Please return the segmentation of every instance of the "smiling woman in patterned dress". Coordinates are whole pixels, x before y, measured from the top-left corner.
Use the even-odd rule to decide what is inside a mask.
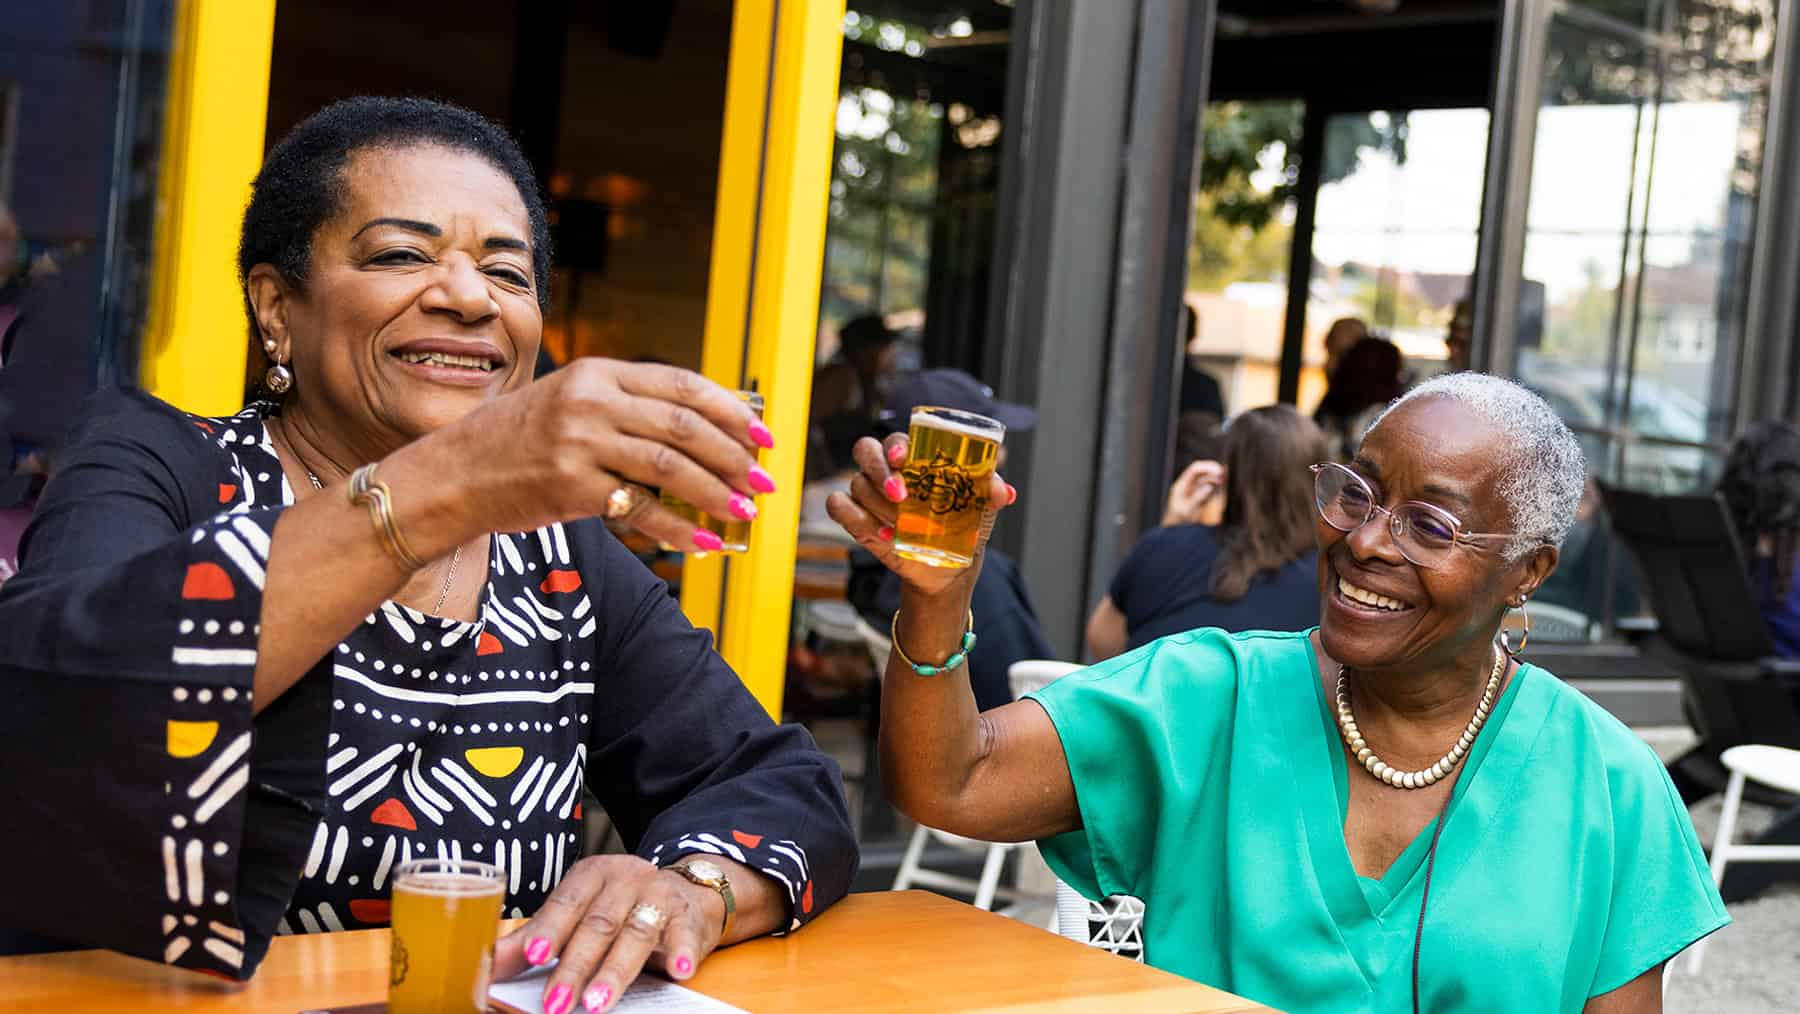
[[[753,516],[753,496],[774,489],[754,455],[772,436],[730,393],[686,370],[585,359],[533,384],[550,263],[545,212],[524,158],[499,128],[467,110],[419,100],[363,99],[334,104],[299,126],[268,157],[245,217],[240,265],[257,341],[272,361],[268,387],[286,394],[225,419],[192,418],[140,393],[99,400],[67,452],[25,542],[22,570],[0,597],[0,681],[10,703],[0,720],[1,857],[20,875],[0,898],[0,926],[236,977],[251,975],[273,934],[384,925],[392,871],[408,858],[445,855],[494,862],[505,870],[508,915],[534,918],[498,945],[498,976],[560,957],[544,1001],[551,1013],[609,1007],[646,962],[686,979],[715,946],[799,926],[847,891],[857,859],[836,770],[801,730],[776,727],[667,593],[593,515],[618,516],[660,540],[709,550],[709,535],[665,511],[635,483],[669,488],[715,515]],[[583,786],[601,799],[634,854],[577,860]],[[673,871],[700,856],[725,874],[728,892],[706,871]],[[657,926],[631,916],[646,902],[663,915]]]

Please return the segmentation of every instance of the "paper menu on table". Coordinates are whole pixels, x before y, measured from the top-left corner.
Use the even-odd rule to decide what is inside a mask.
[[[671,982],[644,974],[633,983],[612,1010],[625,1013],[661,1011],[685,1014],[749,1014],[747,1012]],[[543,998],[552,965],[538,969],[514,979],[490,985],[490,998],[526,1014],[544,1014]],[[578,999],[573,1009],[582,1009]]]

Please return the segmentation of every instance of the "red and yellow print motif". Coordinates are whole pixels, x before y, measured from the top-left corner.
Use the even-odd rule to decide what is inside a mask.
[[[417,822],[411,813],[398,798],[390,797],[371,812],[370,821],[375,824],[396,827],[411,831],[417,831]]]

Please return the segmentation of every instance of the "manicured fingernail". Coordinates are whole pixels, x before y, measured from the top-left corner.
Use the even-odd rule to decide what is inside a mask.
[[[545,1002],[545,1014],[566,1014],[572,1004],[572,988],[566,984],[559,984],[548,993]]]
[[[732,493],[730,501],[730,508],[734,516],[745,521],[753,520],[757,515],[757,509],[752,501],[747,497],[737,493]]]
[[[723,548],[723,542],[719,535],[705,529],[697,529],[691,538],[696,548],[704,552],[717,552]]]
[[[1018,498],[1018,494],[1015,487],[1009,483],[1005,485],[1009,495],[1007,505],[1009,506],[1016,502]]]
[[[895,475],[888,478],[883,485],[883,490],[886,496],[892,501],[899,502],[905,499],[907,493],[905,484],[900,476]]]
[[[584,996],[583,1002],[588,1012],[599,1012],[606,1007],[611,998],[610,988],[605,986],[597,986],[589,989]]]
[[[752,489],[759,493],[767,494],[775,492],[776,484],[770,475],[759,465],[752,465],[747,474],[747,480]]]
[[[690,975],[693,969],[693,964],[692,959],[684,955],[676,960],[674,967],[675,972],[679,975],[683,977]]]
[[[906,445],[897,443],[888,448],[886,457],[891,464],[897,465],[904,461],[907,454]]]
[[[525,951],[525,955],[529,963],[534,966],[543,965],[550,957],[551,943],[547,938],[535,937],[528,941]]]
[[[878,531],[877,535],[881,540],[890,542],[894,540],[895,536],[895,530],[890,526],[882,526]]]
[[[753,442],[766,450],[774,447],[774,438],[772,433],[760,419],[752,419],[749,428],[749,434]]]

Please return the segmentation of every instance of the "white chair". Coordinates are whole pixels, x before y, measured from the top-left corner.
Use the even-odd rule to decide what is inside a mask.
[[[1730,773],[1711,856],[1711,871],[1716,885],[1722,885],[1727,865],[1732,862],[1800,862],[1800,845],[1771,845],[1733,844],[1732,839],[1746,779],[1781,791],[1800,794],[1800,750],[1764,745],[1747,745],[1728,748],[1719,757]],[[1705,940],[1693,945],[1688,972],[1693,975],[1701,969]]]
[[[1090,901],[1059,879],[1056,883],[1057,913],[1057,931],[1064,937],[1098,947],[1116,955],[1142,963],[1145,959],[1142,932],[1144,904],[1141,900],[1127,896],[1114,896],[1098,902]]]
[[[1049,874],[1031,843],[995,843],[976,840],[920,825],[911,837],[892,888],[900,891],[918,885],[973,894],[973,905],[990,911],[996,898],[1012,901],[1050,901]],[[1016,698],[1040,688],[1081,666],[1053,660],[1021,660],[1008,668],[1009,685]],[[926,847],[932,839],[966,852],[986,852],[981,875],[977,880],[927,868],[922,862]],[[1001,887],[998,882],[1008,855],[1019,850],[1021,886],[1016,888]],[[877,639],[884,648],[888,640],[874,631],[869,639],[871,654],[877,654]]]

